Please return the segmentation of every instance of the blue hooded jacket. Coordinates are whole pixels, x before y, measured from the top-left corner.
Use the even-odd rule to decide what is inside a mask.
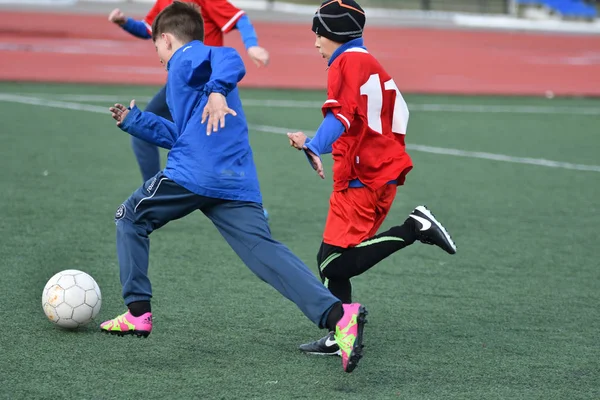
[[[245,76],[245,68],[241,58],[235,49],[226,47],[211,47],[194,40],[178,49],[167,64],[168,78],[166,87],[168,104],[174,123],[148,112],[143,112],[136,107],[132,108],[121,125],[121,129],[136,137],[170,150],[164,172],[167,177],[196,194],[215,198],[263,203],[248,134],[248,128],[236,84]],[[230,108],[236,111],[237,116],[226,115],[224,127],[208,136],[206,132],[206,123],[201,123],[203,110],[207,103],[208,95],[214,92],[223,94]]]

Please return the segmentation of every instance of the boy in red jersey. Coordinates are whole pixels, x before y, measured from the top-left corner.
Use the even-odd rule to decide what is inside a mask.
[[[409,114],[407,106],[393,79],[367,50],[363,43],[362,37],[366,14],[354,0],[326,0],[314,16],[312,29],[316,36],[315,46],[328,63],[327,99],[322,108],[324,119],[312,140],[301,132],[288,133],[290,145],[305,152],[313,168],[324,178],[320,154],[332,153],[333,159],[333,191],[322,242],[317,258],[321,278],[333,294],[345,303],[350,303],[352,291],[350,279],[363,273],[391,254],[417,241],[438,246],[450,254],[456,254],[456,246],[447,231],[425,206],[416,207],[403,224],[377,235],[378,230],[391,208],[398,185],[403,185],[407,174],[413,167],[411,159],[405,150],[405,137]],[[320,340],[300,346],[301,351],[313,354],[333,355],[340,353],[331,333]]]
[[[269,61],[269,54],[265,49],[259,46],[256,33],[247,15],[226,0],[188,0],[200,7],[205,31],[203,43],[208,46],[223,46],[224,40],[224,34],[238,28],[249,56],[257,66],[267,65]],[[114,9],[108,17],[109,21],[118,25],[130,34],[143,39],[151,39],[151,27],[156,17],[161,11],[173,2],[173,0],[156,0],[156,2],[145,18],[141,21],[126,17],[120,9]],[[144,181],[153,178],[160,170],[160,156],[158,147],[143,140],[132,136],[131,143]],[[166,101],[165,87],[163,87],[148,104],[145,110],[172,121]]]

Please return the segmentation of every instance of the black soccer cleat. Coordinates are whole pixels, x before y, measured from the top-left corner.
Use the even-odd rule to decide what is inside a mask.
[[[437,221],[431,212],[424,206],[417,206],[408,217],[415,219],[416,225],[417,240],[423,243],[437,246],[450,254],[455,254],[457,251],[456,245],[447,231],[441,223]]]
[[[334,332],[330,332],[328,335],[318,340],[313,342],[300,345],[299,348],[301,351],[307,354],[329,356],[341,355],[340,349],[334,338]]]

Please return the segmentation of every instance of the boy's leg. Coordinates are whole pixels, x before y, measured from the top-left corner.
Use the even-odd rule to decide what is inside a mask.
[[[218,205],[202,210],[211,220],[232,248],[244,262],[258,277],[272,286],[287,298],[294,302],[311,321],[320,327],[335,331],[335,339],[342,349],[342,363],[345,372],[352,372],[362,355],[362,333],[366,318],[366,310],[359,304],[341,304],[319,281],[306,265],[284,245],[272,239],[261,205],[254,203],[234,201],[224,201]]]
[[[308,354],[321,355],[341,355],[340,349],[334,338],[334,332],[330,331],[326,336],[316,341],[303,344],[299,346],[300,350]],[[321,268],[319,268],[319,273],[322,281],[332,294],[340,299],[344,303],[351,303],[351,298],[352,288],[350,279],[329,280],[323,274]],[[317,256],[317,266],[325,265],[331,256],[336,257],[347,249],[322,243]]]
[[[386,185],[377,197],[375,210],[369,215],[369,205],[373,201],[365,196],[366,201],[362,202],[360,192],[353,192],[354,196],[346,196],[345,200],[336,202],[342,210],[329,214],[334,216],[328,219],[324,237],[323,247],[329,256],[319,262],[319,269],[323,277],[331,282],[344,281],[363,273],[381,261],[397,251],[412,244],[417,240],[427,244],[433,244],[453,255],[456,251],[456,246],[444,227],[435,219],[430,211],[423,206],[417,207],[401,225],[395,226],[384,232],[373,236],[378,230],[390,209],[395,195],[396,189],[395,185]],[[371,230],[364,229],[356,234],[352,234],[356,227],[369,226],[370,223]],[[350,300],[350,293],[334,293],[344,300]],[[365,239],[359,236],[361,231],[367,232]],[[341,214],[346,217],[346,221],[338,216]],[[344,239],[340,239],[340,232],[344,235]],[[357,243],[352,243],[354,237]]]
[[[373,191],[367,188],[353,188],[338,192],[333,192],[330,198],[330,207],[323,236],[324,238],[317,256],[317,262],[322,280],[335,296],[346,302],[351,302],[351,288],[350,278],[364,272],[375,264],[371,259],[365,258],[364,250],[355,255],[359,258],[355,260],[345,254],[354,250],[355,246],[361,246],[367,238],[372,238],[382,224],[390,209],[396,194],[396,185],[387,185],[377,191]],[[404,239],[400,239],[396,236],[384,236],[376,242],[380,244],[374,253],[383,258],[413,242],[412,236],[403,232],[393,232],[397,235],[402,235]]]
[[[131,142],[132,148],[137,160],[144,182],[155,176],[161,170],[159,148],[153,144],[147,142],[141,139],[131,136]],[[166,85],[151,99],[144,111],[152,112],[157,115],[172,121],[172,118],[166,102]]]
[[[223,201],[218,205],[202,210],[214,224],[235,252],[259,278],[272,286],[284,296],[296,304],[310,320],[321,328],[325,327],[327,312],[337,303],[341,303],[319,281],[306,265],[284,245],[272,239],[268,224],[260,205],[256,203],[233,201]]]
[[[333,295],[340,299],[344,303],[352,303],[352,286],[349,278],[347,279],[330,279],[323,274],[323,270],[326,265],[341,256],[340,255],[348,249],[342,247],[334,246],[322,242],[317,257],[317,265],[319,269],[319,274],[324,285],[331,291]]]
[[[125,334],[139,334],[147,336],[151,329],[151,322],[137,321],[150,312],[151,285],[148,275],[149,253],[149,235],[155,230],[161,227],[170,221],[178,219],[198,209],[204,198],[188,191],[165,176],[160,172],[130,196],[128,200],[119,207],[115,215],[117,251],[120,270],[120,278],[122,286],[122,294],[129,311],[122,315],[101,325],[102,329],[110,333]]]
[[[368,189],[352,189],[332,194],[330,202],[331,206],[323,239],[340,245],[329,244],[324,241],[321,245],[317,258],[320,274],[323,281],[333,294],[345,302],[352,302],[352,288],[350,279],[365,272],[372,267],[395,252],[411,244],[416,240],[429,244],[435,244],[451,254],[456,253],[456,246],[445,229],[424,206],[417,207],[402,225],[393,227],[386,232],[373,236],[382,224],[391,207],[396,191],[396,186],[388,185],[378,192],[370,192],[371,198]],[[331,339],[331,331],[330,334],[316,341],[300,345],[300,350],[307,353],[321,355],[339,355],[339,348]]]
[[[131,135],[131,145],[135,156],[144,182],[145,182],[154,176],[161,169],[159,148],[155,145]]]

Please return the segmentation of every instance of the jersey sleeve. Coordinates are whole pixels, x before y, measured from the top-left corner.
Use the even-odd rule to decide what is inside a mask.
[[[151,35],[148,31],[146,25],[143,21],[138,21],[131,18],[127,18],[126,23],[120,26],[121,28],[129,33],[134,36],[144,39],[150,39]]]
[[[350,130],[358,105],[358,100],[360,96],[360,90],[358,82],[361,74],[359,64],[346,59],[340,59],[338,63],[330,67],[328,75],[327,92],[327,99],[321,108],[324,118],[329,110],[343,124],[346,130]]]
[[[155,19],[162,10],[163,6],[161,0],[157,0],[152,8],[148,13],[144,19],[143,22],[145,24],[147,31],[151,36],[152,33],[152,25]]]
[[[215,24],[220,28],[223,33],[227,33],[235,28],[237,22],[245,13],[226,0],[212,0],[206,2],[204,5],[204,11]]]

